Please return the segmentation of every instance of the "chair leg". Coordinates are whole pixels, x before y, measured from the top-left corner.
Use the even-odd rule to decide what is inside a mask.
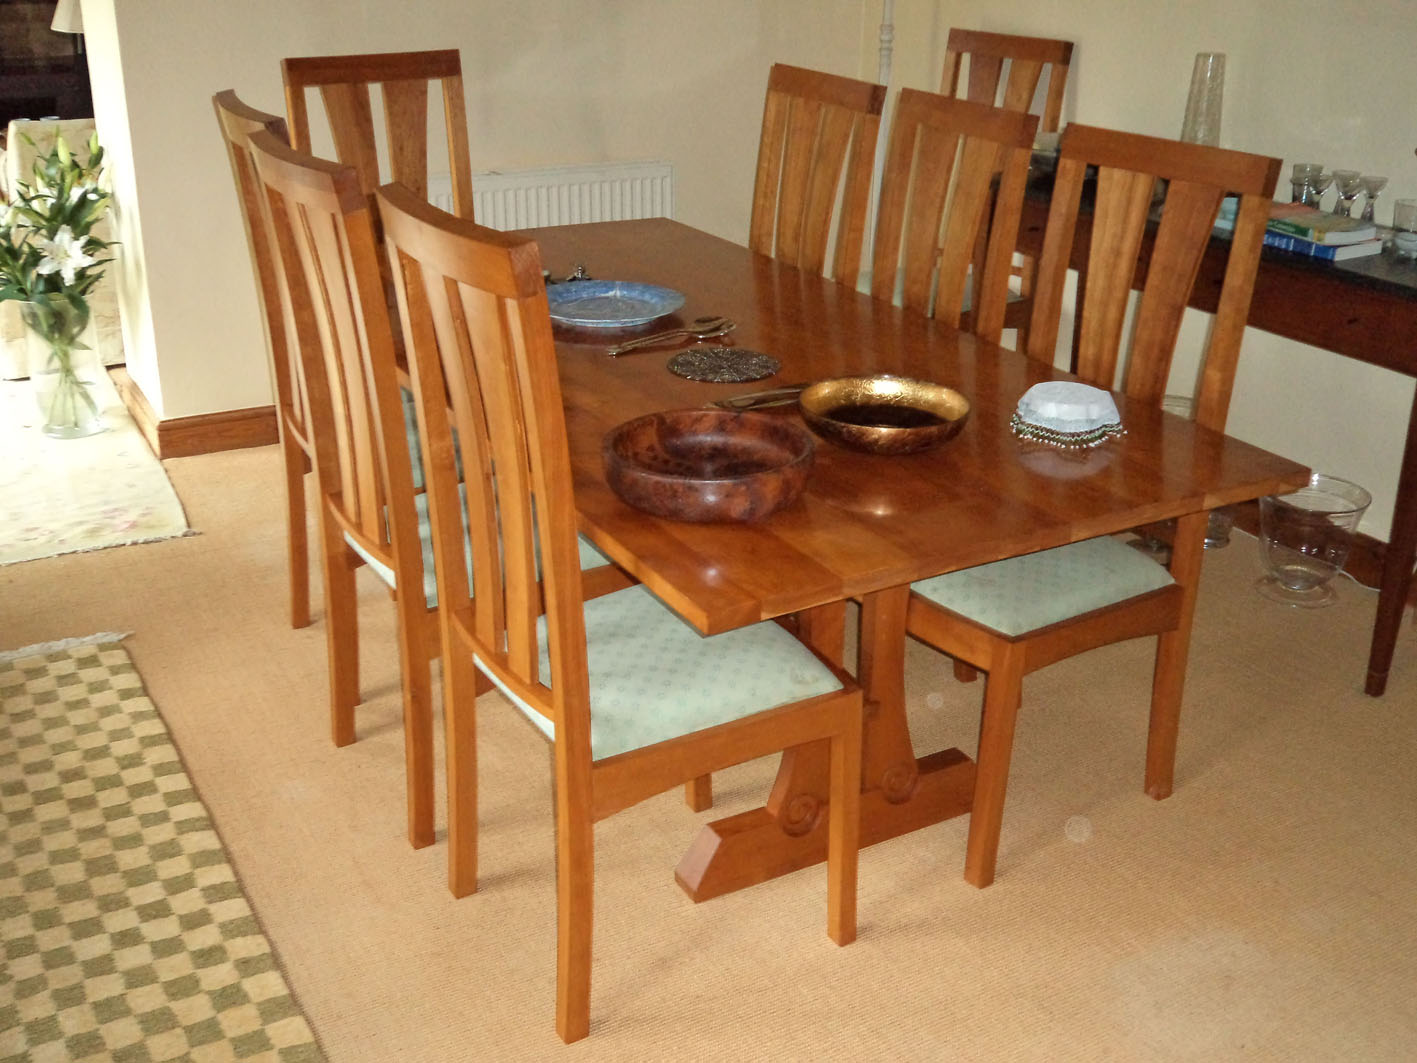
[[[443,671],[446,772],[447,783],[449,887],[455,897],[463,897],[476,891],[478,871],[478,773],[476,723],[476,693],[480,672],[466,653],[456,649],[443,655]]]
[[[713,800],[712,791],[712,777],[710,773],[690,780],[685,784],[685,803],[692,811],[699,812],[706,811],[712,807]]]
[[[337,747],[351,744],[355,739],[354,710],[359,701],[359,660],[357,598],[353,555],[333,521],[321,513],[323,580],[330,679],[332,740]]]
[[[828,833],[828,934],[837,945],[848,945],[857,938],[857,878],[860,837],[861,774],[863,711],[859,699],[852,710],[853,717],[846,730],[831,741],[830,795]]]
[[[994,881],[998,844],[1016,721],[1021,699],[1022,648],[1011,645],[995,660],[987,678],[976,768],[976,778],[967,844],[965,871],[965,880],[980,889]]]
[[[397,602],[404,725],[408,828],[410,844],[415,848],[425,847],[434,841],[434,768],[433,725],[430,656],[427,644],[427,611],[420,602],[409,600],[411,596],[397,595]]]
[[[291,627],[298,629],[306,627],[311,623],[310,606],[308,532],[305,499],[305,477],[307,462],[304,452],[288,438],[283,438],[281,444],[286,490],[286,509]]]
[[[556,1029],[562,1040],[568,1044],[583,1038],[589,1033],[592,938],[594,855],[593,822],[589,813],[590,799],[588,778],[582,786],[566,785],[560,762],[567,752],[558,747],[554,754],[558,762],[556,806],[557,820],[557,860],[558,920]]]
[[[1156,653],[1152,701],[1146,757],[1145,792],[1154,799],[1164,799],[1172,793],[1180,714],[1192,623],[1203,553],[1204,526],[1209,521],[1206,513],[1187,515],[1178,521],[1173,545],[1170,572],[1186,592],[1176,629],[1160,634]]]

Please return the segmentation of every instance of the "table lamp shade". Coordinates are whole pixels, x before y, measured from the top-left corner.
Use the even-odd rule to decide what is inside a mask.
[[[83,33],[82,10],[80,0],[59,0],[51,24],[51,29],[58,32],[78,34]]]

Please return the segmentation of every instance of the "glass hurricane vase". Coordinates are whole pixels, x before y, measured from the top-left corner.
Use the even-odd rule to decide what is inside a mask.
[[[104,426],[94,391],[101,368],[95,345],[88,304],[82,297],[60,294],[21,304],[21,316],[25,326],[29,369],[44,434],[59,439],[79,438],[102,431]]]

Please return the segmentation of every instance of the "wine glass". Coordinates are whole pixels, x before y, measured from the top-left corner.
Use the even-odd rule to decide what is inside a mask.
[[[1361,175],[1358,171],[1344,170],[1334,170],[1332,174],[1333,180],[1338,192],[1339,198],[1332,213],[1344,216],[1351,216],[1353,205],[1361,190]]]
[[[1318,176],[1322,168],[1322,164],[1306,163],[1294,163],[1291,182],[1293,190],[1292,202],[1304,204],[1308,204],[1310,200],[1313,179]]]
[[[1310,182],[1313,194],[1311,205],[1316,209],[1321,209],[1323,197],[1333,182],[1333,173],[1317,173],[1312,176]]]
[[[1388,182],[1387,176],[1373,175],[1364,175],[1359,178],[1362,190],[1366,197],[1365,204],[1362,210],[1361,219],[1367,221],[1375,221],[1374,209],[1376,200],[1379,194],[1385,187]]]

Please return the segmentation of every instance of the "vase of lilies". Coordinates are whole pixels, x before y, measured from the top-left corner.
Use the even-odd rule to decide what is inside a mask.
[[[104,156],[96,135],[89,140],[87,160],[81,161],[58,136],[52,149],[36,158],[31,183],[19,182],[0,220],[0,300],[18,300],[31,354],[31,376],[45,434],[58,438],[75,438],[101,431],[103,426],[93,389],[101,369],[93,341],[88,296],[103,274],[109,243],[93,235],[91,230],[107,213],[111,194],[99,184]]]

